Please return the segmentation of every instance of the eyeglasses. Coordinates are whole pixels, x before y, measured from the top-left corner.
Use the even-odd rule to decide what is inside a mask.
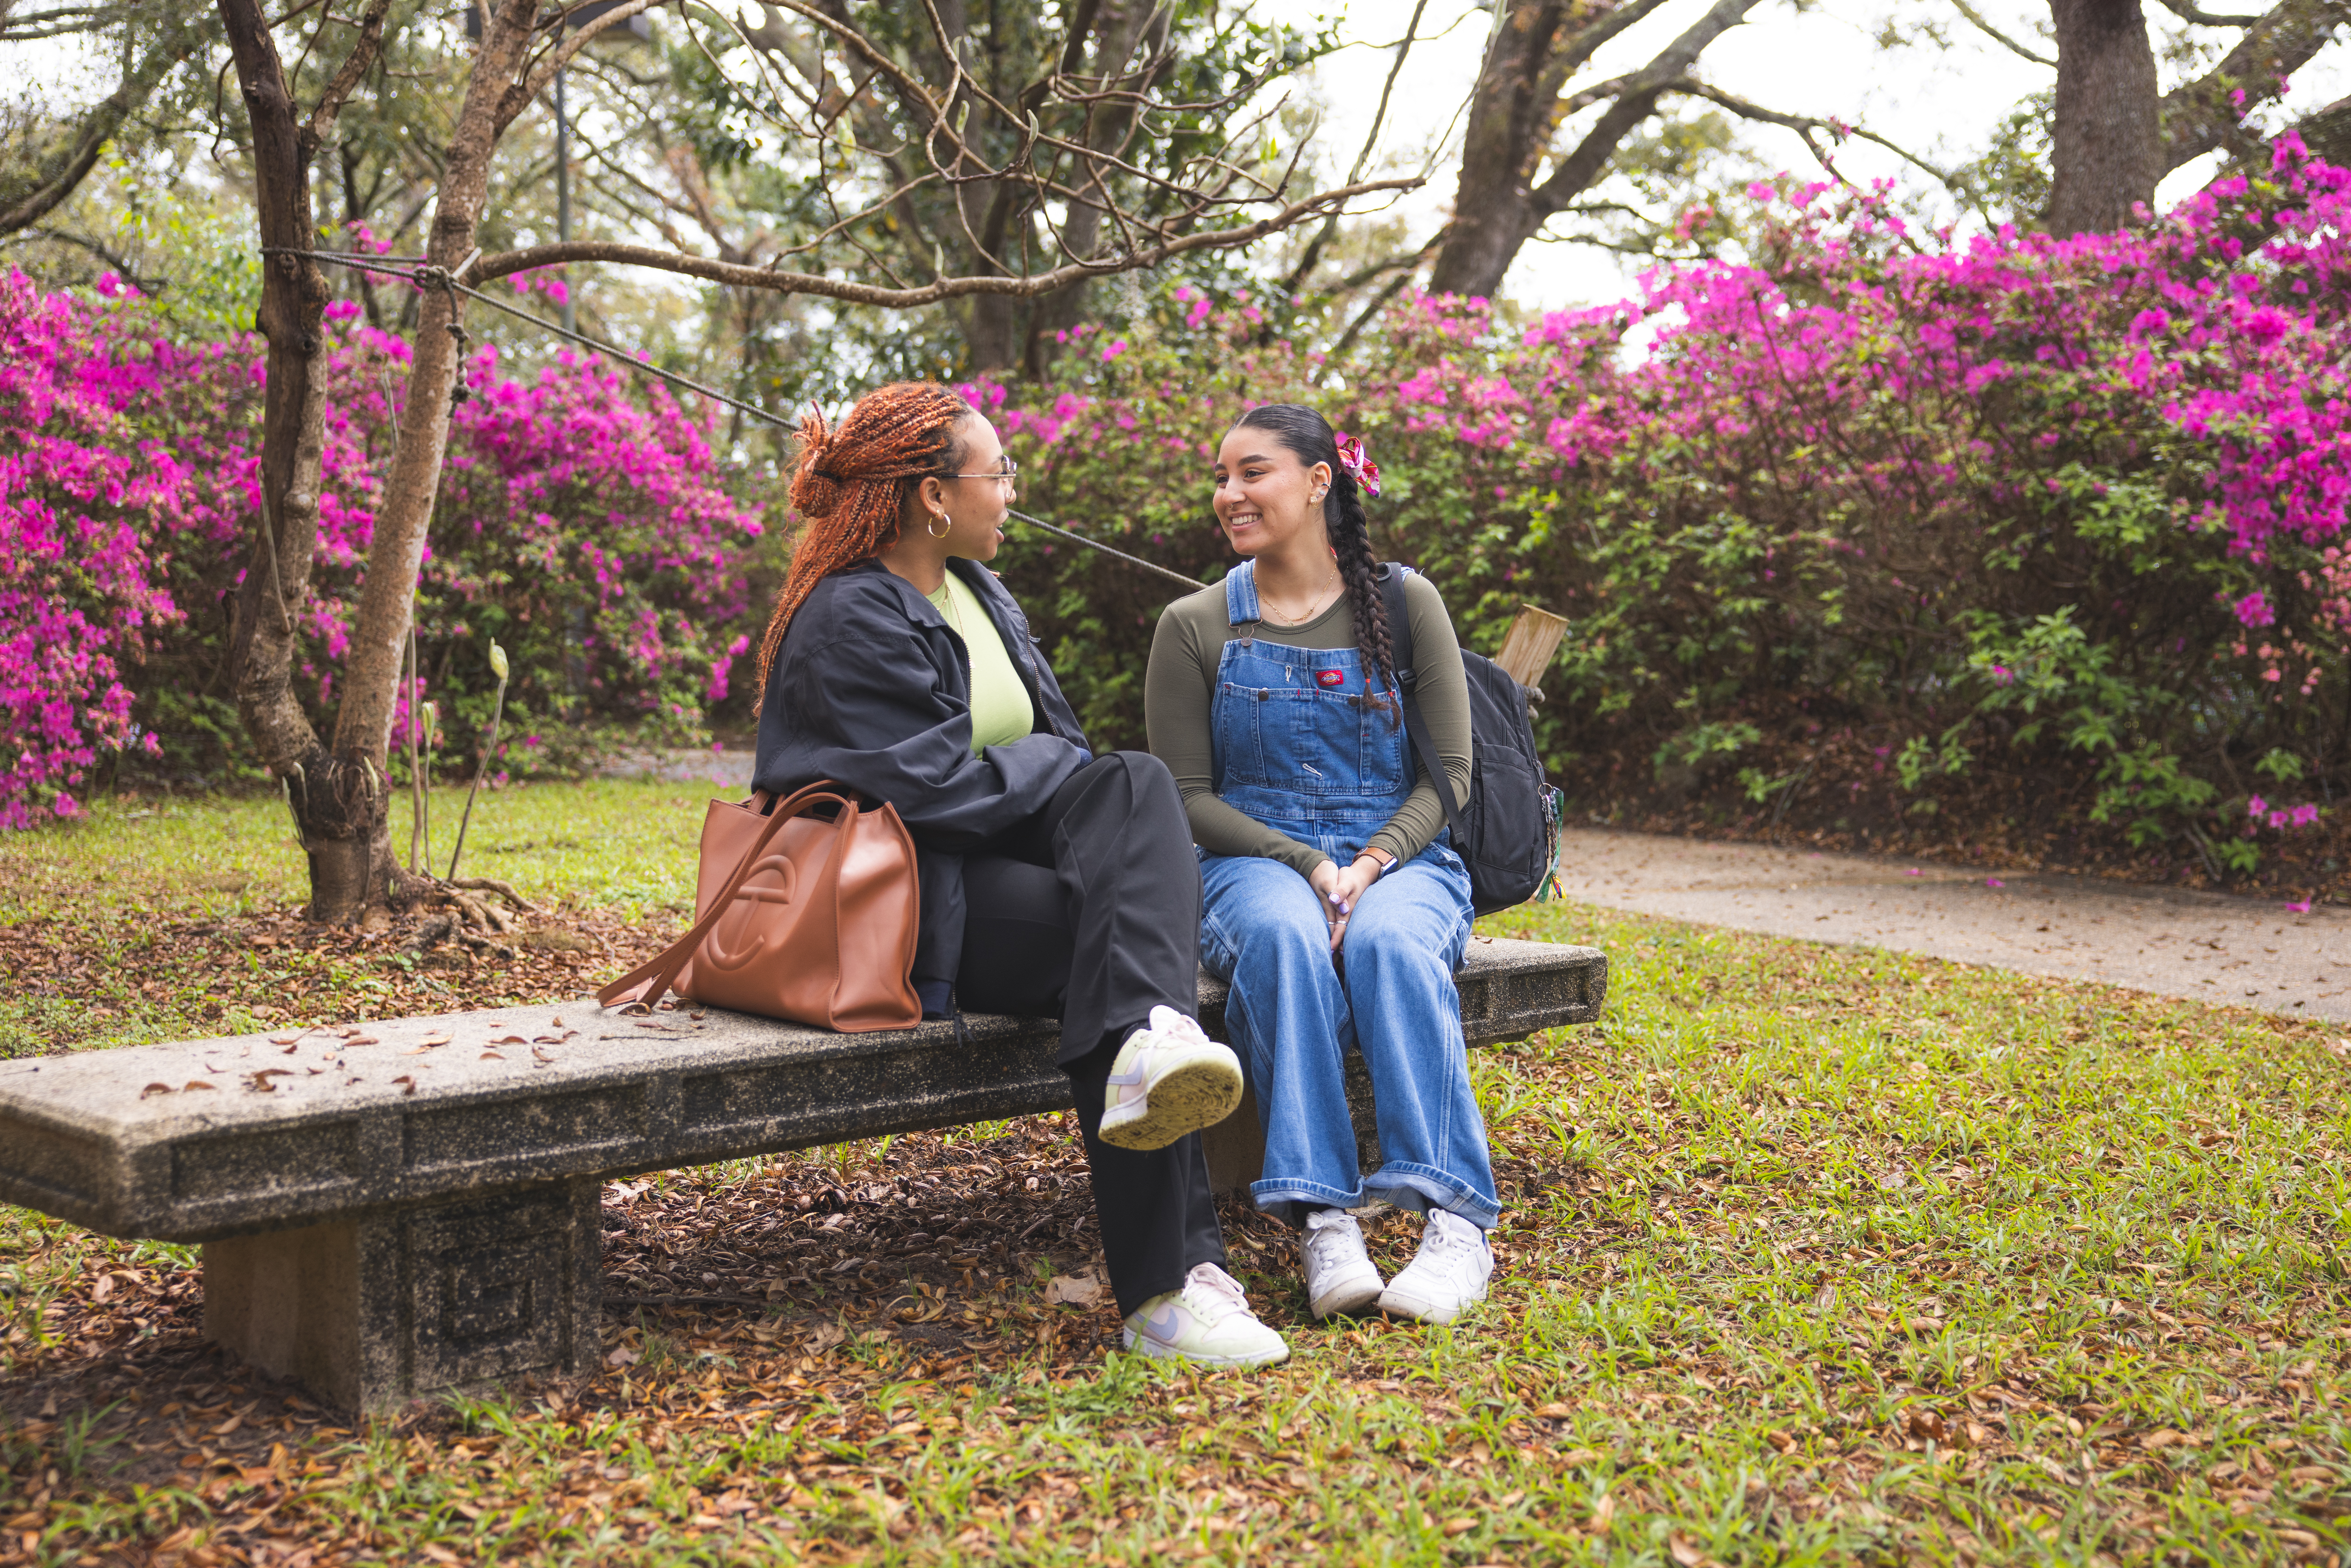
[[[1007,457],[1002,460],[1000,468],[992,472],[951,474],[942,476],[958,478],[972,478],[993,479],[1008,484],[1016,480],[1019,471],[1019,465],[1012,458]]]

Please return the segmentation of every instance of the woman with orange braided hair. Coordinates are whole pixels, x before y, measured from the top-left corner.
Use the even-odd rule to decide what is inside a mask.
[[[810,413],[790,495],[805,525],[761,651],[762,703],[755,785],[778,796],[823,779],[893,805],[916,844],[921,909],[913,978],[928,1017],[956,1009],[1060,1018],[1060,1063],[1072,1080],[1108,1265],[1131,1350],[1211,1364],[1258,1365],[1287,1358],[1281,1336],[1257,1321],[1229,1274],[1197,1131],[1231,1113],[1242,1092],[1238,1060],[1196,1021],[1201,887],[1184,806],[1166,767],[1144,752],[1094,756],[1012,597],[982,564],[999,550],[1015,475],[991,423],[944,386],[897,382],[862,398],[836,430]]]

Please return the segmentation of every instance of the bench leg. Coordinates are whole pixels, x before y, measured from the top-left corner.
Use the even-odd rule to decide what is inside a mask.
[[[1246,1088],[1240,1105],[1223,1122],[1202,1132],[1203,1147],[1207,1159],[1212,1190],[1217,1197],[1248,1198],[1250,1185],[1263,1176],[1264,1133],[1252,1090]],[[1351,1051],[1345,1057],[1346,1082],[1350,1114],[1356,1138],[1359,1170],[1367,1175],[1382,1165],[1370,1075],[1360,1055]]]
[[[578,1179],[540,1187],[207,1243],[203,1248],[206,1334],[269,1375],[296,1381],[347,1410],[392,1409],[413,1398],[532,1373],[573,1371],[592,1364],[601,1348],[600,1180]]]

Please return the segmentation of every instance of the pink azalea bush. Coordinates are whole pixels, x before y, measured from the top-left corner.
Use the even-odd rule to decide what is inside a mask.
[[[168,450],[141,434],[126,413],[174,374],[174,350],[140,338],[133,319],[108,303],[44,294],[13,271],[0,279],[0,415],[11,428],[0,445],[0,713],[5,716],[6,739],[0,747],[0,828],[17,828],[46,815],[70,816],[79,810],[68,789],[106,751],[156,743],[132,721],[136,667],[152,634],[180,619],[179,608],[157,580],[157,541],[184,521],[180,501],[181,465]]]
[[[229,616],[257,507],[263,347],[256,337],[188,348],[164,340],[138,300],[49,295],[15,273],[0,280],[0,686],[15,754],[0,753],[0,827],[72,811],[70,789],[110,754],[134,745],[175,768],[213,773],[250,761],[225,677]],[[656,744],[696,737],[747,653],[755,612],[745,563],[763,530],[758,508],[738,502],[712,447],[709,423],[612,366],[565,358],[526,379],[502,375],[492,350],[468,361],[420,587],[418,620],[424,695],[439,702],[443,744],[467,754],[489,704],[488,643],[496,638],[512,658],[502,765],[518,772],[566,757],[586,743]],[[353,322],[353,308],[337,306],[319,542],[308,598],[289,609],[300,632],[298,678],[327,729],[394,438],[388,411],[404,385],[406,343]]]
[[[1207,520],[1208,445],[1249,403],[1296,397],[1370,438],[1389,487],[1374,510],[1383,549],[1430,570],[1476,643],[1491,650],[1522,600],[1571,617],[1540,729],[1587,806],[1709,789],[1744,810],[1804,795],[1817,819],[1857,810],[1912,822],[1975,789],[2007,790],[2051,828],[2148,846],[2176,841],[2218,873],[2251,870],[2261,833],[2301,831],[2318,820],[2316,798],[2245,808],[2257,774],[2315,798],[2346,783],[2351,639],[2344,508],[2351,494],[2351,393],[2341,355],[2351,276],[2351,176],[2286,145],[2262,179],[2224,181],[2144,229],[2065,240],[2009,232],[1966,240],[1911,231],[1880,197],[1759,185],[1762,239],[1752,259],[1658,270],[1635,299],[1510,328],[1486,300],[1408,299],[1343,367],[1294,351],[1238,309],[1184,290],[1119,355],[1067,354],[1062,384],[1016,400],[1000,416],[1041,503],[1127,548],[1209,579],[1226,559]],[[1155,584],[1038,544],[1016,565],[1090,716],[1128,742]]]

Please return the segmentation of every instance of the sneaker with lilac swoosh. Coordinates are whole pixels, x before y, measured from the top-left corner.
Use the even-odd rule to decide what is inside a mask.
[[[1123,1339],[1125,1348],[1151,1357],[1188,1361],[1208,1366],[1251,1367],[1279,1364],[1288,1358],[1290,1351],[1280,1333],[1259,1322],[1249,1307],[1242,1287],[1217,1264],[1203,1261],[1189,1271],[1182,1289],[1150,1299],[1126,1320]]]
[[[1239,1105],[1244,1080],[1238,1059],[1228,1047],[1207,1039],[1196,1020],[1165,1005],[1153,1008],[1147,1025],[1134,1031],[1122,1046],[1105,1086],[1105,1110],[1097,1133],[1103,1143],[1127,1149],[1156,1151],[1186,1134],[1221,1121]]]

